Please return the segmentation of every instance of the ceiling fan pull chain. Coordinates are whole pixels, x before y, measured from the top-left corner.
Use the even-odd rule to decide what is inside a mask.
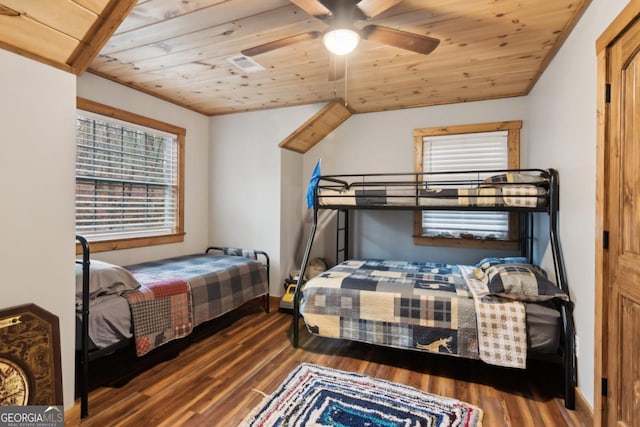
[[[348,56],[350,55],[345,55],[345,62],[344,60],[345,66],[344,64],[345,70],[345,74],[344,78],[345,82],[345,93],[344,97],[345,101],[345,107],[349,106],[348,105],[348,72],[347,74],[348,66]]]
[[[338,63],[337,58],[336,60],[336,56],[334,53],[334,61],[333,65],[334,71],[334,75],[337,75]],[[337,86],[336,79],[333,80],[334,86],[334,98],[337,97]]]

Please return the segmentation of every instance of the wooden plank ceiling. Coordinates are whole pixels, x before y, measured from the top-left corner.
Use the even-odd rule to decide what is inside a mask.
[[[135,4],[135,0],[0,0],[0,47],[76,74],[83,72]]]
[[[140,0],[89,68],[92,72],[208,115],[213,115],[343,99],[354,113],[367,112],[515,96],[527,94],[588,4],[588,0],[403,0],[369,21],[355,21],[356,28],[376,24],[440,39],[440,44],[430,55],[424,55],[362,39],[355,51],[348,55],[346,79],[329,82],[330,56],[318,38],[306,41],[252,57],[266,70],[245,74],[225,60],[245,49],[287,37],[312,31],[325,32],[328,24],[311,16],[289,0]]]
[[[45,0],[0,0],[0,42],[4,47],[13,46],[81,71],[82,61],[76,62],[79,46],[104,46],[88,67],[91,72],[207,115],[214,115],[344,99],[353,113],[368,112],[516,96],[527,94],[588,5],[589,0],[364,0],[372,5],[392,5],[371,20],[354,20],[353,25],[358,29],[373,24],[440,39],[440,44],[431,54],[424,55],[370,40],[361,40],[355,51],[347,55],[345,79],[330,81],[331,60],[319,37],[253,56],[265,70],[250,73],[242,71],[226,60],[246,49],[288,37],[313,31],[322,33],[328,29],[327,22],[313,17],[299,7],[316,2],[306,0],[140,0],[106,43],[86,37],[95,32],[96,22],[110,19],[129,7],[115,0],[56,0],[56,8],[63,4],[70,8],[53,12]],[[30,28],[27,42],[8,38],[15,30],[5,25],[15,18],[1,12],[2,4],[10,10],[25,10],[18,18],[35,20],[31,25],[61,26],[61,36],[55,39]],[[27,7],[43,12],[37,18]],[[92,25],[88,12],[98,16]],[[331,8],[333,0],[321,0]],[[358,0],[338,0],[355,4]],[[48,23],[50,17],[61,24]],[[91,49],[85,49],[84,59]],[[81,6],[82,12],[73,12]]]

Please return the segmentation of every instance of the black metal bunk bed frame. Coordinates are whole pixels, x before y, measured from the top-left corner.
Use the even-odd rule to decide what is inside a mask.
[[[76,264],[82,265],[82,283],[81,334],[81,346],[79,358],[76,364],[76,368],[79,368],[80,378],[79,384],[81,407],[80,414],[81,418],[86,418],[88,414],[89,370],[89,363],[111,353],[129,346],[133,342],[133,338],[127,339],[114,344],[105,348],[89,351],[89,316],[90,312],[89,297],[90,259],[90,246],[88,241],[82,236],[76,234],[75,239],[80,244],[82,251],[82,259],[76,259]],[[266,252],[254,249],[254,253],[265,257],[265,261],[268,289],[270,282],[270,258]],[[269,314],[270,295],[269,290],[264,297],[264,311]],[[205,254],[212,250],[224,251],[224,247],[211,246],[206,249]]]
[[[566,273],[559,238],[558,214],[559,210],[559,183],[558,172],[554,169],[512,169],[510,170],[466,171],[431,173],[361,174],[350,174],[321,176],[314,192],[313,220],[307,242],[294,295],[293,322],[293,346],[297,348],[299,344],[300,300],[302,295],[301,291],[318,223],[318,209],[335,210],[344,217],[342,222],[338,216],[336,231],[336,261],[349,259],[349,211],[379,209],[390,210],[459,210],[520,212],[520,253],[531,261],[533,254],[533,213],[546,212],[549,217],[549,236],[553,259],[556,284],[569,295]],[[424,196],[419,190],[429,187],[444,187],[464,184],[477,187],[484,183],[479,174],[534,173],[548,178],[547,202],[544,206],[528,207],[498,206],[425,206],[420,204],[421,199],[434,196]],[[359,189],[397,187],[414,187],[413,204],[401,205],[369,205],[335,204],[324,206],[318,203],[321,189]],[[575,330],[572,313],[574,304],[570,301],[560,301],[560,314],[562,323],[564,384],[564,394],[565,408],[575,409],[576,364],[575,347]],[[453,175],[475,174],[475,179],[462,182]],[[387,181],[366,181],[372,178],[393,177],[399,180]],[[406,195],[402,196],[393,196],[406,199]],[[337,200],[342,196],[332,196]],[[477,200],[485,197],[478,195]],[[439,198],[447,197],[439,194]]]

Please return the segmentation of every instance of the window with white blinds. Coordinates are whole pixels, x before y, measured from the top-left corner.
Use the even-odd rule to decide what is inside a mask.
[[[78,111],[76,142],[77,147],[76,162],[76,233],[85,237],[92,242],[133,239],[172,235],[181,232],[180,203],[180,147],[178,135],[85,111]]]
[[[414,129],[415,158],[416,172],[430,173],[464,171],[481,171],[474,174],[474,179],[482,179],[492,176],[492,172],[482,173],[483,170],[515,169],[519,168],[519,135],[522,125],[522,121],[509,121],[455,126]],[[416,212],[414,216],[414,244],[512,249],[517,246],[519,237],[518,215],[506,212],[449,210],[426,210]],[[454,173],[446,177],[453,180],[468,180],[469,176],[458,175]],[[460,184],[453,183],[451,187],[460,188]]]
[[[434,172],[505,169],[509,167],[508,160],[508,131],[495,131],[477,133],[427,136],[423,137],[423,156],[422,163],[424,172]],[[447,211],[422,211],[422,235],[429,237],[442,237],[449,238],[470,237],[488,239],[507,240],[509,233],[509,215],[505,212],[499,212]],[[479,178],[484,179],[492,174],[479,174]],[[449,177],[455,181],[456,174]],[[459,179],[469,179],[465,177]]]

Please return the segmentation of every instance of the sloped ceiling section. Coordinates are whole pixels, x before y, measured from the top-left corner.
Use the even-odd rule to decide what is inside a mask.
[[[0,0],[0,47],[73,73],[78,75],[84,71],[136,3],[136,0]]]
[[[291,150],[300,153],[305,153],[333,131],[349,118],[353,114],[340,102],[335,101],[328,104],[304,123],[284,140],[279,145],[279,147]]]

